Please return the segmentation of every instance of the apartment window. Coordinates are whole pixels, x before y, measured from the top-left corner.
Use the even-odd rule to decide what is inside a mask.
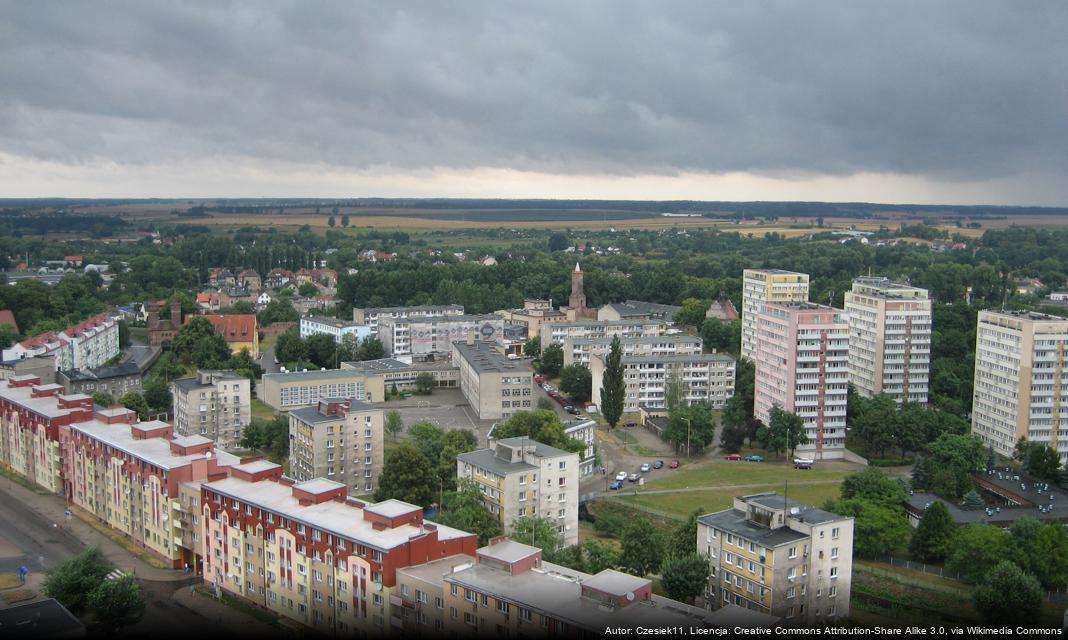
[[[506,614],[509,612],[509,604],[506,602],[498,599],[496,608],[498,612]]]
[[[835,597],[837,594],[837,587],[836,585],[829,587],[829,594],[828,592],[829,597]]]
[[[797,548],[795,547],[790,547],[788,551],[788,557],[791,559],[795,559],[797,556]]]
[[[838,576],[838,568],[837,566],[830,568],[830,578],[835,580]]]
[[[836,528],[832,528],[832,530],[831,535],[832,539],[838,539],[839,537],[839,527],[834,527]]]
[[[476,594],[473,590],[469,589],[465,589],[465,599],[470,602],[476,602]]]
[[[436,597],[436,607],[439,609],[443,609],[444,607],[443,599],[440,597]]]
[[[837,559],[839,554],[838,551],[838,547],[833,547],[831,551],[831,558],[833,559]]]
[[[518,612],[519,618],[523,621],[528,622],[532,622],[532,614],[531,609],[519,608]]]

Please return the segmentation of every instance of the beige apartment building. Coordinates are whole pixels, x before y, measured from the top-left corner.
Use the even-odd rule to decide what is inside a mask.
[[[928,403],[932,325],[932,303],[926,289],[895,283],[884,277],[860,277],[853,280],[852,290],[845,293],[845,309],[848,314],[849,330],[849,378],[859,394],[866,397],[887,393],[898,402]]]
[[[357,324],[370,326],[372,335],[377,335],[379,324],[381,320],[389,318],[395,319],[440,318],[445,316],[464,315],[464,309],[463,305],[428,305],[422,306],[370,308],[353,308],[353,321]]]
[[[562,311],[553,309],[551,300],[531,299],[525,299],[523,308],[499,310],[494,313],[503,318],[507,324],[522,326],[527,329],[527,335],[531,337],[539,336],[543,324],[567,322],[567,314]]]
[[[1011,457],[1019,438],[1024,437],[1030,442],[1045,444],[1058,452],[1062,461],[1068,461],[1068,377],[1066,351],[1068,347],[1068,319],[1034,312],[985,310],[978,313],[971,431],[1002,456]]]
[[[625,392],[623,412],[628,413],[637,413],[640,407],[661,408],[666,406],[668,385],[675,379],[680,383],[681,400],[688,405],[698,402],[707,402],[714,408],[722,408],[734,394],[736,363],[735,357],[725,354],[706,354],[696,353],[670,356],[643,355],[622,357],[621,362],[624,370]],[[592,403],[600,407],[606,356],[596,355],[591,358],[592,390]]]
[[[741,357],[755,362],[758,338],[757,333],[757,317],[766,303],[807,302],[809,297],[809,276],[805,274],[775,269],[746,269],[743,273],[742,322]]]
[[[701,354],[703,343],[699,337],[679,333],[654,336],[621,338],[621,348],[623,356],[668,356]],[[605,357],[609,352],[613,338],[608,337],[590,338],[578,338],[568,337],[563,340],[563,366],[578,364],[589,367],[593,357],[598,356]]]
[[[356,371],[371,377],[380,377],[386,390],[391,390],[395,384],[399,391],[407,391],[415,388],[417,377],[422,373],[426,372],[431,374],[434,380],[434,386],[441,388],[455,388],[459,386],[459,370],[449,361],[436,361],[408,363],[392,358],[383,358],[374,360],[342,362],[340,368]]]
[[[635,320],[584,320],[574,322],[543,324],[540,330],[541,343],[543,348],[551,344],[562,344],[566,338],[586,339],[611,338],[618,335],[621,339],[630,338],[660,336],[667,332],[669,324],[661,319],[637,319]]]
[[[379,320],[378,336],[383,345],[386,355],[394,358],[403,357],[416,361],[436,360],[449,357],[452,342],[464,339],[473,332],[479,340],[504,341],[504,319],[496,315],[487,315],[451,315],[439,317],[399,318],[383,318]]]
[[[317,406],[295,409],[289,412],[290,452],[290,476],[299,481],[309,481],[316,478],[324,478],[344,484],[356,495],[369,494],[375,490],[384,462],[384,411],[361,402],[343,398],[321,399]]]
[[[819,625],[850,617],[850,606],[854,521],[789,499],[773,492],[735,497],[733,508],[698,517],[697,550],[709,559],[710,573],[705,598],[707,608],[718,609],[732,605],[773,616],[788,625],[806,626]]]
[[[507,419],[518,411],[529,410],[533,407],[534,374],[529,361],[509,358],[503,355],[494,343],[470,338],[452,343],[451,362],[460,369],[460,390],[480,419]]]
[[[493,447],[457,455],[457,477],[474,480],[482,491],[487,507],[500,521],[505,532],[510,533],[518,521],[526,517],[537,517],[547,519],[555,523],[563,546],[578,544],[579,455],[549,446],[527,438],[507,438],[494,441]]]
[[[223,449],[232,449],[238,447],[244,430],[251,420],[250,379],[227,370],[198,370],[196,377],[176,380],[171,385],[174,426],[177,433],[183,435],[201,435],[214,441]]]
[[[370,403],[383,401],[384,397],[384,380],[383,376],[349,368],[329,370],[319,370],[265,374],[262,379],[260,396],[264,403],[278,411],[287,411],[297,408],[317,405],[321,398],[348,398]]]

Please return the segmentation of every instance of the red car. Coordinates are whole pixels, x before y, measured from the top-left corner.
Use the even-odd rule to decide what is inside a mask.
[[[673,459],[669,465],[670,470],[671,469],[677,469],[679,466],[679,460],[675,459],[674,460]]]
[[[742,460],[740,454],[732,454],[725,456],[725,460],[732,461],[738,461]]]
[[[546,379],[544,375],[538,375],[534,376],[534,381],[539,384],[544,383]]]

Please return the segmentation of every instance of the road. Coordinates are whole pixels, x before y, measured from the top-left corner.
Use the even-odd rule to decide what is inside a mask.
[[[14,572],[23,563],[33,572],[48,570],[82,550],[83,544],[66,530],[66,523],[52,523],[10,495],[6,490],[10,480],[0,479],[0,538],[0,572]],[[170,638],[178,628],[182,633],[212,637],[218,628],[215,623],[176,604],[171,597],[179,585],[174,582],[160,582],[138,579],[147,606],[144,615],[138,623],[121,631],[118,637],[142,637],[154,635]]]

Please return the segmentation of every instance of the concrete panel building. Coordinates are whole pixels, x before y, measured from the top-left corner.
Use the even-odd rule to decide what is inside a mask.
[[[745,269],[743,275],[741,357],[755,362],[757,346],[757,316],[762,310],[765,303],[773,303],[807,302],[809,297],[809,275],[776,269]]]
[[[932,304],[927,290],[897,283],[881,277],[861,277],[854,280],[851,291],[845,293],[845,310],[848,314],[849,328],[849,379],[861,396],[868,397],[885,393],[899,402],[928,403],[932,325]]]
[[[506,533],[512,532],[516,523],[524,517],[536,517],[551,520],[556,526],[562,545],[570,546],[578,543],[579,455],[546,445],[527,438],[507,438],[494,441],[493,447],[457,455],[457,477],[473,480],[482,491],[487,508],[497,517]]]
[[[51,384],[55,382],[57,373],[54,356],[48,355],[5,361],[0,361],[0,382],[13,377],[27,375],[39,378],[45,384]]]
[[[299,333],[303,340],[315,335],[329,335],[333,337],[336,343],[340,344],[345,336],[353,335],[358,342],[372,335],[370,326],[328,317],[307,315],[301,318],[299,324]]]
[[[820,459],[843,457],[845,448],[847,395],[849,383],[849,325],[845,313],[839,309],[811,303],[768,303],[757,315],[757,348],[755,356],[754,416],[766,424],[770,421],[770,411],[775,406],[803,418],[809,442],[796,448],[799,453]]]
[[[217,443],[222,449],[233,449],[238,447],[245,428],[251,421],[251,383],[248,378],[227,370],[198,370],[196,377],[175,380],[171,385],[175,430],[182,435],[201,435]]]
[[[1019,438],[1026,437],[1029,442],[1045,444],[1058,452],[1062,461],[1068,461],[1068,361],[1068,319],[1034,312],[985,310],[979,312],[977,326],[972,419],[972,432],[1001,455],[1011,457]]]
[[[624,356],[621,361],[624,370],[625,392],[623,412],[628,413],[637,413],[640,407],[665,408],[668,387],[671,381],[677,379],[680,385],[681,398],[684,403],[707,402],[714,408],[722,408],[734,393],[736,365],[735,357],[725,354],[697,354],[666,356]],[[606,356],[594,356],[591,361],[592,387],[592,403],[600,407]]]
[[[449,357],[452,342],[465,339],[472,331],[479,340],[503,341],[504,319],[496,315],[487,315],[452,315],[440,317],[410,318],[383,318],[379,320],[378,337],[382,343],[387,356],[395,358],[402,357],[409,358],[414,361],[435,360]]]
[[[597,320],[608,321],[633,320],[662,320],[668,323],[673,323],[675,314],[681,310],[681,306],[668,305],[636,300],[626,300],[625,302],[607,304],[599,308],[597,312]]]
[[[543,324],[541,328],[541,343],[543,348],[551,344],[562,344],[566,338],[584,339],[611,338],[617,335],[621,338],[633,338],[659,336],[665,333],[670,326],[663,320],[640,320],[583,320],[574,322]]]
[[[3,350],[3,360],[7,361],[44,356],[53,356],[56,370],[87,369],[101,367],[120,354],[117,320],[105,313],[91,317],[57,332],[47,332],[27,338]]]
[[[540,335],[542,325],[546,324],[567,322],[567,316],[565,312],[553,309],[551,300],[526,299],[522,309],[509,309],[496,311],[495,314],[501,316],[507,324],[516,325],[526,327],[528,336],[534,337]]]
[[[381,377],[385,389],[389,390],[395,385],[400,392],[415,389],[417,377],[422,373],[430,373],[433,377],[435,387],[444,388],[455,388],[459,386],[459,369],[450,362],[446,361],[418,362],[408,363],[392,358],[385,358],[376,360],[341,362],[341,368],[357,371],[369,376]]]
[[[503,355],[494,343],[470,338],[466,341],[457,341],[452,344],[451,362],[459,369],[460,390],[480,419],[506,419],[518,411],[531,409],[534,403],[534,374],[529,361],[510,359]]]
[[[706,606],[714,610],[733,605],[773,616],[788,624],[803,626],[819,625],[850,616],[854,521],[789,499],[784,496],[771,492],[737,497],[731,509],[698,517],[697,550],[709,559],[710,573],[705,599]]]
[[[425,306],[365,308],[357,308],[353,310],[353,321],[358,324],[370,326],[373,335],[377,335],[380,320],[387,318],[400,319],[432,318],[464,314],[464,307],[460,305],[429,305]]]
[[[55,372],[56,382],[64,387],[65,393],[70,394],[75,393],[91,395],[98,392],[110,393],[114,398],[119,399],[126,394],[132,392],[142,392],[142,374],[136,362],[129,361],[118,365],[85,370],[79,370],[59,371]]]
[[[369,374],[358,370],[342,368],[343,369],[275,373],[263,375],[261,386],[261,396],[264,403],[278,411],[288,411],[295,408],[317,405],[321,398],[339,398],[354,399],[366,403],[381,402],[384,398],[384,386],[382,376]]]
[[[342,398],[320,399],[318,406],[295,409],[289,412],[290,438],[290,476],[299,481],[308,481],[318,477],[345,484],[355,495],[370,494],[376,489],[384,461],[384,411],[361,402]]]
[[[698,337],[680,333],[655,336],[621,338],[622,355],[629,356],[668,356],[701,354],[703,341]],[[609,352],[613,338],[608,337],[588,338],[576,338],[568,337],[563,340],[563,366],[578,364],[589,367],[593,356],[606,356]]]

